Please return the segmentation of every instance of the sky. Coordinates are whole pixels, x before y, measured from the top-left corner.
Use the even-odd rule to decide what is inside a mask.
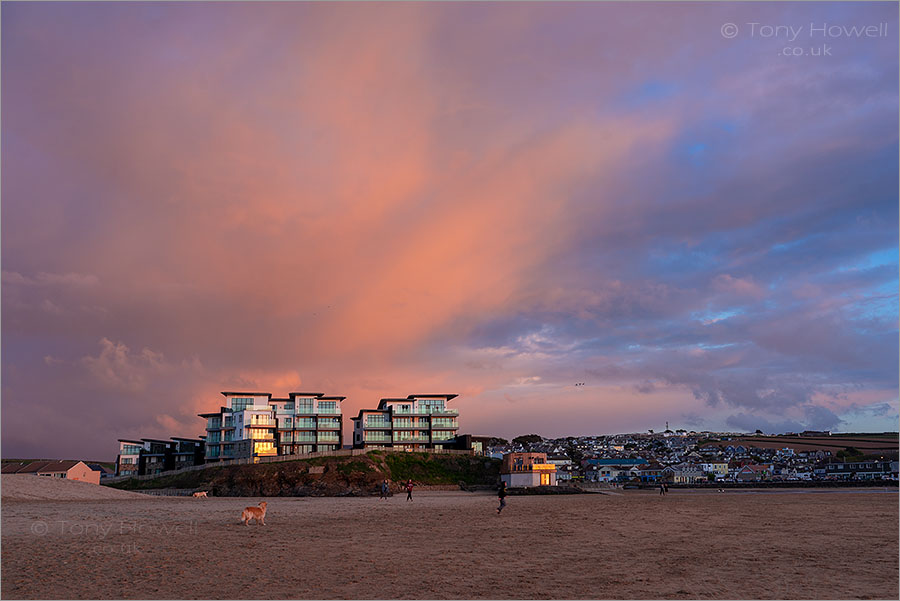
[[[119,438],[203,435],[201,412],[218,410],[223,390],[312,391],[344,396],[345,439],[357,412],[384,397],[455,392],[461,433],[510,437],[531,432],[550,437],[671,429],[745,431],[897,431],[898,424],[898,9],[897,3],[573,4],[18,3],[2,3],[2,456],[113,459]]]

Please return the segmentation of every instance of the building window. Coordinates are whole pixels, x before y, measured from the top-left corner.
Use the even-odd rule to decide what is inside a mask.
[[[314,414],[314,403],[313,399],[303,398],[299,398],[295,400],[296,405],[295,414]]]
[[[250,414],[249,425],[260,426],[273,426],[276,424],[274,422],[268,414],[255,414]]]
[[[335,401],[319,401],[318,406],[318,413],[323,414],[334,414],[338,413],[337,402]]]
[[[445,401],[444,399],[420,399],[418,402],[421,413],[425,413],[429,414],[437,412],[443,412]]]
[[[273,439],[273,434],[269,430],[262,428],[248,428],[248,433],[247,437],[250,439]]]
[[[273,442],[254,442],[254,453],[257,454],[267,455],[271,455],[275,454],[275,448]]]
[[[251,397],[233,397],[231,405],[233,411],[240,411],[245,409],[254,405],[254,399]]]
[[[366,419],[365,426],[371,428],[391,428],[391,423],[390,419],[382,414],[376,415],[366,415]]]

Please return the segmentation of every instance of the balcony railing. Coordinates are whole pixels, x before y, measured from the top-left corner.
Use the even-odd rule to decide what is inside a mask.
[[[405,438],[401,439],[395,437],[393,441],[395,443],[403,444],[404,443],[426,443],[430,442],[430,438],[428,436],[420,437]]]
[[[452,409],[446,408],[444,409],[433,409],[430,411],[406,411],[395,409],[393,411],[393,415],[414,416],[429,416],[452,415],[458,415],[458,409]]]

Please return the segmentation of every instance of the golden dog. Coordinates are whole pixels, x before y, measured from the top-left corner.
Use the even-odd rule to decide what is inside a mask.
[[[208,496],[208,491],[201,491],[199,492],[195,492],[191,495],[195,498],[207,498]]]
[[[246,507],[241,514],[241,520],[245,525],[249,526],[249,521],[252,519],[256,519],[258,525],[260,524],[265,525],[265,519],[267,504],[267,502],[263,501],[258,504],[258,507]]]

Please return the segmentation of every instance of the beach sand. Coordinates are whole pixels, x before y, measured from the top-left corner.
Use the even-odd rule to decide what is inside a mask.
[[[609,495],[513,496],[501,516],[495,513],[496,498],[487,494],[429,491],[416,493],[411,504],[400,494],[382,502],[377,498],[268,498],[267,526],[239,524],[240,510],[261,498],[211,498],[135,497],[89,501],[27,501],[5,498],[2,505],[2,598],[208,598],[212,599],[343,598],[505,599],[554,598],[898,598],[898,495],[894,492],[835,492],[719,493],[684,490],[660,497],[653,491],[627,491]]]

